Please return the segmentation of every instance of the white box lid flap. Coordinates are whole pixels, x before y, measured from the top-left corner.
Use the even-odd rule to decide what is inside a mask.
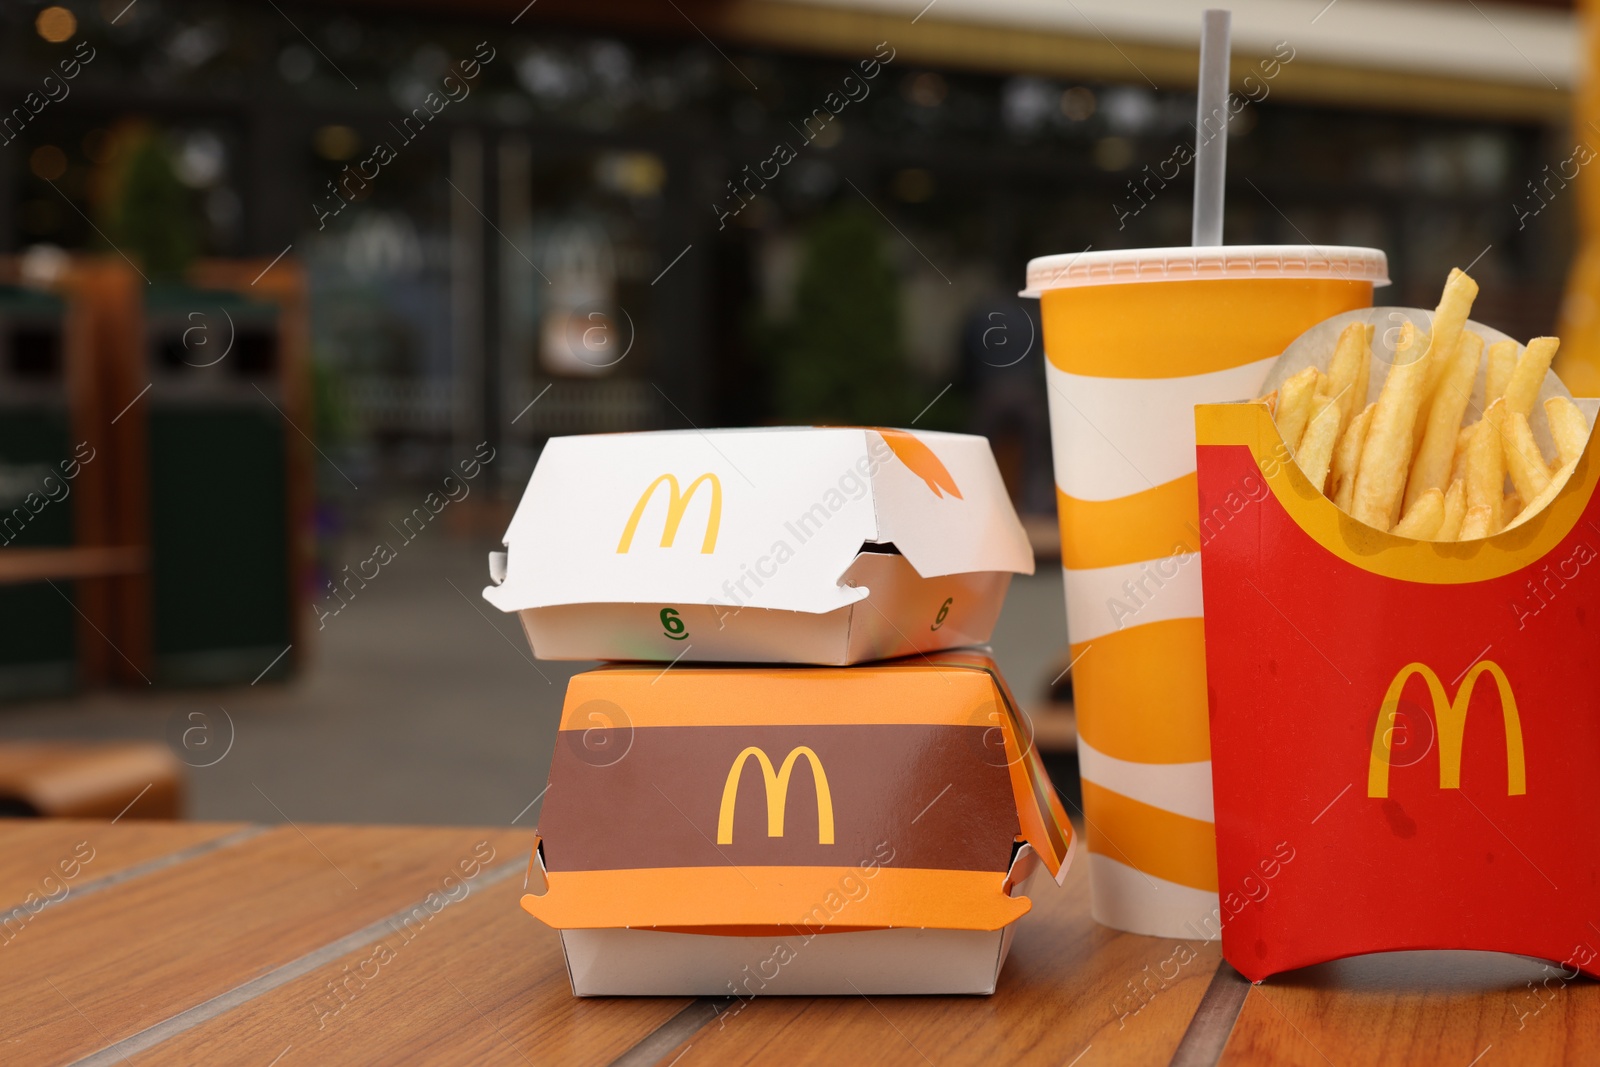
[[[619,434],[556,438],[547,443],[505,536],[504,580],[483,590],[486,600],[505,611],[580,603],[714,603],[820,613],[843,607],[867,596],[867,590],[840,586],[840,579],[865,543],[893,543],[923,577],[978,571],[1033,572],[1032,553],[984,437],[858,428],[776,428]]]

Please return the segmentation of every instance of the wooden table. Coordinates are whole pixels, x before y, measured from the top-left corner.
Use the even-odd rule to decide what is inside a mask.
[[[1407,953],[1312,968],[1253,987],[1220,962],[1217,946],[1119,934],[1091,922],[1081,863],[1061,891],[1047,885],[1022,923],[995,996],[947,998],[573,999],[557,938],[518,908],[532,836],[525,830],[0,820],[0,1046],[0,1064],[246,1064],[269,1067],[338,1063],[564,1064],[857,1063],[1243,1064],[1592,1063],[1600,1059],[1600,990],[1590,981],[1563,983],[1535,961],[1467,953]]]

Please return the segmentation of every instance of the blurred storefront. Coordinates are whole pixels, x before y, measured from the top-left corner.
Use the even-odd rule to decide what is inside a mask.
[[[402,484],[425,477],[484,440],[501,451],[490,478],[517,487],[549,434],[843,418],[990,431],[1025,507],[1050,510],[1028,398],[994,368],[1040,378],[1031,309],[1014,297],[1026,259],[1045,252],[1186,243],[1191,193],[1180,150],[1192,135],[1192,4],[1070,5],[1049,13],[1018,3],[544,3],[244,5],[208,0],[109,0],[0,11],[0,89],[6,100],[42,99],[48,122],[13,110],[0,147],[0,253],[41,245],[108,252],[104,188],[115,145],[133,122],[159,140],[177,184],[157,225],[211,257],[297,258],[308,274],[320,495],[337,501],[346,484]],[[1576,60],[1525,64],[1507,40],[1575,32],[1563,6],[1343,2],[1325,13],[1265,0],[1237,16],[1235,88],[1247,99],[1230,132],[1229,241],[1370,244],[1390,252],[1393,304],[1425,303],[1449,266],[1470,264],[1496,302],[1482,316],[1524,336],[1552,329],[1569,256],[1572,203],[1541,178],[1574,151],[1566,114]],[[1413,19],[1410,51],[1350,20]],[[833,381],[866,381],[844,411]],[[824,301],[810,279],[850,278]]]

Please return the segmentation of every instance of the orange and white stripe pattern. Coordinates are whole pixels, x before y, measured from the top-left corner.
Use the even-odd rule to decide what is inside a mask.
[[[1214,837],[1195,466],[1195,404],[1248,398],[1258,392],[1275,357],[1304,329],[1337,312],[1371,305],[1371,282],[1276,277],[1098,285],[1046,290],[1042,297],[1050,409],[1093,907],[1098,922],[1137,933],[1195,939],[1218,936],[1218,887]]]

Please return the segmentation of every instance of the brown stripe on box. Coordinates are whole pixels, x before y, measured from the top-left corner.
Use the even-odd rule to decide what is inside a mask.
[[[986,726],[816,724],[801,726],[694,726],[559,732],[540,828],[547,870],[560,871],[737,865],[851,866],[892,855],[886,866],[1005,872],[1020,828],[1007,767],[985,743]],[[810,759],[796,755],[786,793],[772,789],[771,803],[783,803],[782,836],[769,836],[768,774],[754,755],[744,757],[732,807],[731,834],[719,834],[725,786],[736,761],[751,747],[761,749],[775,772],[799,749],[810,749],[820,763],[831,801],[821,813]],[[822,843],[831,808],[832,842]]]

